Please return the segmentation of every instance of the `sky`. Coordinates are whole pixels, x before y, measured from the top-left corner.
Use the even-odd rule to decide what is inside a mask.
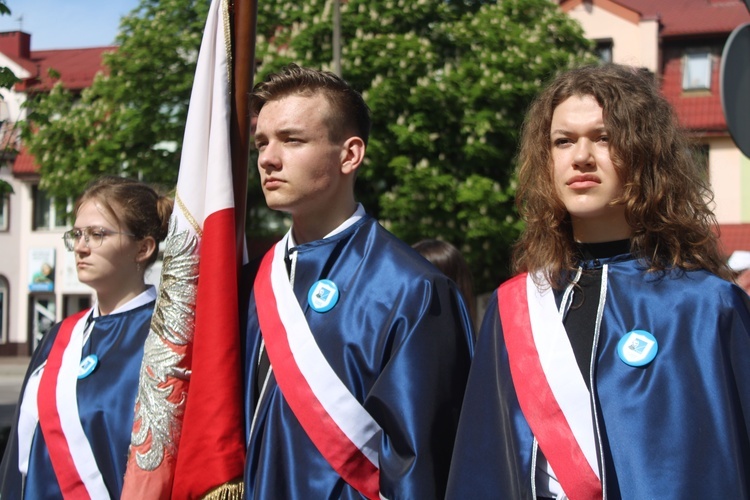
[[[6,4],[11,11],[11,16],[0,16],[0,32],[21,30],[31,35],[31,49],[36,50],[90,47],[112,45],[117,35],[120,19],[139,5],[140,0],[6,0]]]

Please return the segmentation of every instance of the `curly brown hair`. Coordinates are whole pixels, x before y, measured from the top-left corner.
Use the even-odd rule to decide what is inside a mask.
[[[645,70],[617,64],[581,66],[558,74],[537,97],[530,107],[522,128],[517,172],[519,183],[515,203],[526,226],[513,250],[513,267],[516,272],[542,271],[554,288],[564,287],[570,272],[576,267],[576,251],[570,217],[556,192],[553,180],[550,133],[553,112],[558,105],[570,97],[594,97],[603,110],[603,118],[609,137],[610,156],[624,187],[622,197],[611,203],[624,204],[626,219],[631,229],[631,252],[642,261],[650,273],[675,268],[686,270],[704,269],[730,280],[731,273],[718,249],[715,217],[709,206],[713,198],[706,174],[695,162],[688,139],[679,126],[673,108],[661,93],[653,75]]]

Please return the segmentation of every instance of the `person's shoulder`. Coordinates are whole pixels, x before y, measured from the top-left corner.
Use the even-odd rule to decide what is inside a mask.
[[[413,278],[419,276],[428,277],[440,277],[445,275],[409,245],[390,232],[373,219],[370,236],[373,240],[373,246],[369,256],[372,264],[392,266],[396,267],[404,277]]]
[[[692,298],[705,305],[713,302],[719,305],[724,305],[728,307],[733,307],[746,301],[747,295],[739,286],[718,276],[708,270],[671,270],[668,281],[675,294],[679,294],[681,300],[688,301]]]

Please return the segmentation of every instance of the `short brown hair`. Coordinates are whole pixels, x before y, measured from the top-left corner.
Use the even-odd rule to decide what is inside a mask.
[[[80,208],[85,202],[93,200],[97,201],[107,214],[133,234],[136,239],[142,239],[149,236],[153,237],[158,244],[166,238],[173,205],[172,199],[158,194],[153,188],[144,183],[135,180],[114,176],[103,176],[96,179],[89,184],[83,194],[77,201],[74,208],[74,214],[77,214]],[[158,252],[153,252],[147,264],[153,264],[158,256]]]
[[[337,141],[344,138],[345,133],[359,136],[367,146],[371,126],[370,111],[360,93],[353,89],[345,80],[330,72],[301,67],[295,64],[290,64],[277,73],[272,73],[262,82],[255,86],[250,98],[250,114],[256,117],[267,102],[278,100],[291,95],[313,96],[320,93],[327,99],[332,111],[332,116],[326,117],[328,124],[331,140]]]

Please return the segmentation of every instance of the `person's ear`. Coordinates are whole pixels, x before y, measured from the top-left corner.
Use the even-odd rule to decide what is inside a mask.
[[[136,263],[143,263],[147,261],[152,255],[156,250],[158,246],[155,240],[152,236],[147,236],[138,242],[138,247],[136,257]]]
[[[360,137],[354,136],[347,139],[342,146],[341,161],[341,172],[346,175],[355,173],[363,161],[366,147],[363,140]]]

